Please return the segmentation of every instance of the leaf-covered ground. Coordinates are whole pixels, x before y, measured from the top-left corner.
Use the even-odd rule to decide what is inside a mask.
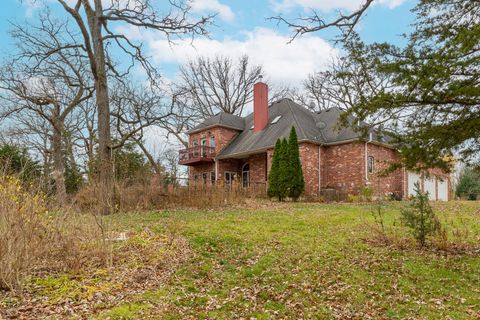
[[[259,202],[243,208],[206,211],[177,211],[112,215],[113,228],[137,237],[127,243],[140,247],[144,255],[153,255],[151,259],[134,257],[119,276],[118,282],[102,280],[95,282],[95,274],[84,275],[83,283],[88,283],[89,294],[72,295],[72,290],[87,291],[78,280],[66,277],[54,279],[31,279],[29,295],[56,306],[68,296],[72,306],[81,302],[96,305],[83,313],[50,314],[51,318],[62,318],[67,316],[106,319],[297,319],[475,319],[480,318],[480,220],[480,202],[453,202],[435,204],[435,210],[448,232],[449,241],[468,251],[454,249],[445,251],[429,248],[420,250],[411,244],[401,246],[380,244],[375,241],[375,225],[370,205],[352,204],[322,204],[300,203],[276,204],[268,202]],[[397,237],[408,237],[407,231],[400,226],[399,215],[400,203],[392,203],[385,208],[387,231]],[[152,265],[158,266],[163,256],[156,251],[164,252],[171,245],[169,241],[180,243],[183,257],[153,272]],[[18,308],[18,301],[11,301],[3,296],[0,308]],[[170,271],[166,278],[157,275],[169,267]],[[116,282],[117,288],[102,288],[101,283],[106,286]],[[129,285],[124,285],[122,276],[132,280]],[[107,299],[97,306],[94,299]],[[128,271],[141,270],[128,277]],[[108,295],[118,298],[109,301]],[[27,317],[27,313],[18,314]]]

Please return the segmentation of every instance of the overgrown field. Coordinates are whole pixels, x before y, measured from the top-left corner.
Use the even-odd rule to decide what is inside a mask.
[[[119,214],[109,217],[112,229],[125,233],[129,240],[115,242],[116,252],[123,252],[113,267],[71,274],[39,275],[26,279],[24,298],[18,298],[9,293],[0,293],[0,309],[4,308],[3,316],[66,318],[85,317],[104,319],[300,319],[369,319],[473,319],[480,318],[480,202],[455,202],[435,204],[435,210],[447,232],[447,238],[420,250],[400,222],[400,203],[390,203],[385,208],[385,222],[388,241],[381,240],[369,204],[328,204],[294,203],[278,204],[265,201],[252,203],[245,207],[206,211],[177,211]]]

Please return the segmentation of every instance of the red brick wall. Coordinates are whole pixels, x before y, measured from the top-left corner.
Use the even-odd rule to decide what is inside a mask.
[[[399,169],[385,176],[381,176],[381,172],[387,169],[392,164],[401,160],[397,151],[383,146],[367,143],[367,156],[374,156],[374,173],[368,173],[368,180],[367,184],[373,189],[375,194],[383,195],[394,192],[403,196],[404,192],[403,183],[404,185],[403,173],[403,169]]]
[[[200,132],[194,133],[189,136],[189,146],[193,146],[193,142],[194,140],[198,141],[199,146],[201,144],[201,140],[205,138],[207,141],[207,146],[210,146],[210,137],[213,136],[215,137],[215,151],[218,155],[222,149],[227,146],[232,139],[238,135],[239,131],[232,129],[221,127],[214,127]],[[189,167],[189,179],[193,179],[196,174],[200,174],[204,172],[208,172],[215,171],[215,163],[208,164],[201,164],[193,165]],[[223,174],[226,169],[218,167],[224,171],[218,173],[217,181],[219,179],[223,180]]]
[[[192,180],[193,180],[196,174],[201,174],[207,172],[209,175],[211,171],[212,172],[215,172],[215,163],[211,162],[213,163],[209,163],[205,164],[205,163],[192,166],[189,167],[189,179]]]
[[[325,146],[321,151],[322,164],[321,171],[321,181],[322,187],[339,189],[347,191],[348,193],[357,194],[359,191],[360,187],[364,186],[365,180],[365,176],[364,143],[356,142],[349,143],[331,146]]]
[[[310,143],[303,143],[299,145],[300,157],[302,165],[303,174],[305,182],[305,195],[314,195],[318,194],[318,174],[319,176],[318,163],[319,158],[318,151],[318,145]]]
[[[237,175],[237,180],[240,181],[240,175],[243,162],[242,160],[238,159],[220,159],[222,160],[218,160],[218,176],[217,180],[224,181],[225,177],[225,175],[224,177],[225,171],[235,172]]]
[[[320,156],[320,172],[321,188],[333,188],[345,191],[352,194],[358,194],[362,186],[369,185],[378,193],[384,193],[398,192],[402,196],[406,194],[407,184],[407,174],[404,169],[400,169],[384,177],[377,174],[385,169],[393,162],[399,160],[399,155],[395,150],[382,146],[369,143],[367,147],[367,155],[374,156],[374,174],[368,174],[368,181],[365,175],[366,171],[365,142],[352,142],[338,145],[320,147],[320,155],[318,145],[311,143],[300,143],[300,154],[305,182],[305,195],[318,195],[318,182],[319,178],[318,161]],[[266,183],[271,166],[273,149],[269,149],[264,153],[254,155],[246,159],[224,159],[218,161],[217,180],[223,181],[225,171],[237,172],[238,181],[241,181],[241,170],[244,163],[249,162],[250,166],[250,182]],[[190,145],[196,139],[206,138],[209,144],[209,137],[214,134],[216,141],[216,150],[217,154],[237,135],[238,131],[225,128],[217,127],[190,135]],[[189,177],[193,178],[195,174],[215,171],[215,163],[190,166]],[[448,179],[449,187],[449,197],[451,197],[451,185],[449,177],[440,172],[431,171]]]
[[[267,153],[260,153],[262,154],[253,155],[247,159],[250,166],[250,181],[253,183],[262,184],[266,183],[267,179],[266,172],[266,167]]]
[[[189,146],[193,146],[193,141],[197,139],[199,146],[201,139],[206,138],[207,140],[207,146],[209,146],[211,136],[215,136],[215,150],[217,155],[226,145],[228,145],[231,140],[238,135],[239,131],[232,129],[221,127],[214,127],[200,132],[194,133],[189,136]]]

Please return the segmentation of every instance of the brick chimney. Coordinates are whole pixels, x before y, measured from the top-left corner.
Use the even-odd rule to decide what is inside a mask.
[[[260,76],[260,81],[254,84],[254,132],[259,132],[263,130],[267,126],[268,122],[268,88],[267,84],[263,83]]]

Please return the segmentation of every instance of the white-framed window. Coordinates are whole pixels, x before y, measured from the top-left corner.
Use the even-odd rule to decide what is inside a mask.
[[[198,157],[199,153],[198,142],[198,140],[193,140],[192,147],[193,145],[193,155],[194,157]]]
[[[245,163],[242,168],[242,184],[244,188],[248,188],[250,183],[250,176],[249,163]]]
[[[215,138],[214,136],[210,136],[209,146],[211,147],[215,147]]]
[[[234,172],[229,171],[225,171],[224,175],[225,179],[225,181],[228,185],[229,184],[235,180],[236,178],[236,173]]]
[[[373,156],[368,156],[367,161],[367,169],[368,173],[373,173],[375,169],[374,166],[374,161],[375,161]]]

